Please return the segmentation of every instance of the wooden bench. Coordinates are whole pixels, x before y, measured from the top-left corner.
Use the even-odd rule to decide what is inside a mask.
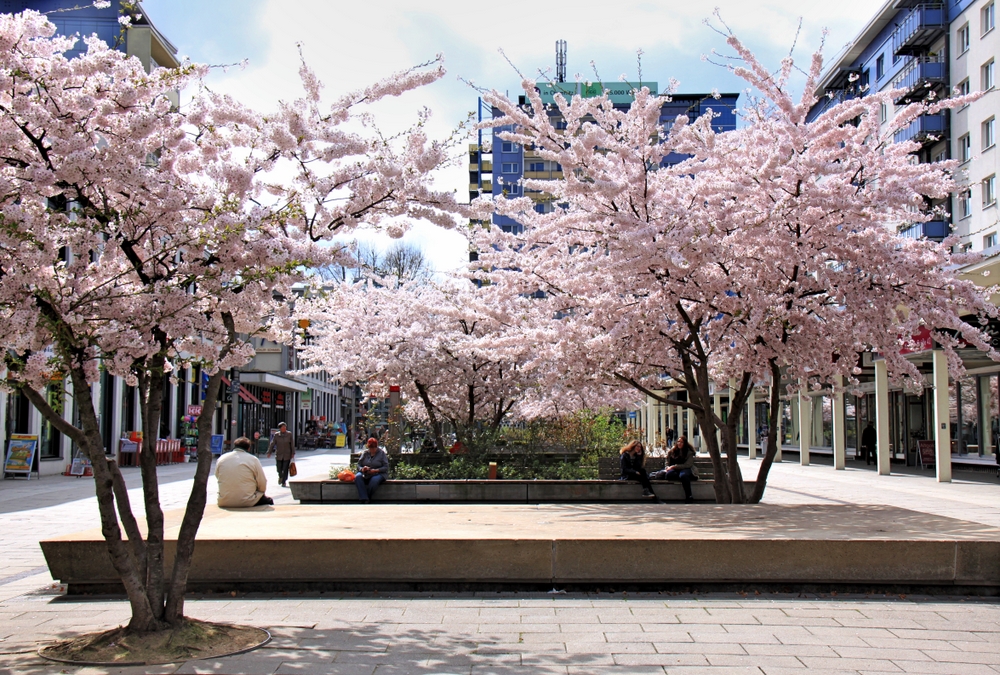
[[[603,457],[598,459],[598,479],[603,480],[617,480],[620,476],[620,461],[618,457]],[[697,472],[697,481],[711,483],[714,479],[714,469],[710,458],[706,456],[695,457],[695,465]],[[646,458],[645,467],[648,473],[665,469],[665,458],[652,456]]]

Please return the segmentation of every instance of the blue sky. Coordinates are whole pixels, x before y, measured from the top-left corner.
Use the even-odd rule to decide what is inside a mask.
[[[680,81],[680,92],[741,91],[744,86],[723,69],[702,60],[701,55],[727,48],[722,37],[702,23],[711,16],[713,5],[674,0],[620,0],[602,5],[509,0],[501,3],[440,1],[431,3],[404,0],[143,0],[143,5],[159,29],[191,60],[213,64],[236,63],[248,58],[248,67],[215,72],[210,84],[264,110],[298,94],[296,43],[301,43],[308,62],[316,70],[331,95],[354,89],[443,53],[449,73],[442,81],[375,109],[386,129],[404,129],[424,105],[434,112],[430,133],[443,137],[476,106],[476,93],[459,78],[516,95],[520,77],[497,50],[501,48],[522,74],[535,77],[539,69],[554,69],[554,41],[562,38],[568,42],[568,75],[593,79],[592,59],[604,81],[616,81],[621,74],[636,78],[636,49],[643,49],[643,79],[666,83],[671,77]],[[724,21],[767,63],[774,66],[791,50],[800,16],[804,25],[795,54],[800,63],[806,63],[826,27],[830,32],[824,52],[829,60],[861,30],[882,3],[865,0],[826,2],[794,0],[717,0]],[[406,238],[420,244],[438,269],[454,267],[466,259],[464,239],[455,234],[443,235],[427,227],[417,227]],[[460,166],[439,176],[438,185],[466,193],[467,170]]]

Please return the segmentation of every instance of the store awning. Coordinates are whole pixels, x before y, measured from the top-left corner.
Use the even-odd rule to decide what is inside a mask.
[[[239,392],[239,396],[242,401],[249,403],[254,403],[259,404],[262,402],[254,396],[241,382]],[[223,384],[227,387],[231,387],[231,381],[223,375],[222,380]]]
[[[301,393],[306,391],[310,388],[303,383],[285,376],[279,375],[273,373],[257,372],[246,372],[241,374],[241,382],[280,391]]]

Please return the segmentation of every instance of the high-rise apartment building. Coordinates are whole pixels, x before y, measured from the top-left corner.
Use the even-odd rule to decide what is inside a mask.
[[[555,162],[544,160],[533,148],[502,140],[497,135],[491,143],[482,140],[469,146],[469,193],[470,201],[481,194],[513,198],[527,196],[535,202],[535,209],[540,212],[551,212],[555,206],[547,193],[535,191],[524,191],[522,179],[557,179],[562,177],[562,167]],[[718,133],[736,128],[736,105],[739,94],[672,94],[662,105],[660,123],[669,129],[678,115],[687,115],[693,120],[712,110],[714,117],[713,126]],[[586,97],[597,97],[606,91],[615,108],[627,109],[634,100],[633,90],[646,86],[654,94],[658,92],[658,82],[644,82],[639,83],[563,82],[539,84],[539,91],[543,103],[550,106],[553,125],[557,128],[565,125],[554,104],[556,94],[561,93],[568,99],[575,95]],[[516,232],[520,226],[515,220],[505,216],[493,215],[493,222],[505,230]],[[500,111],[485,109],[481,99],[478,106],[480,119],[500,116]],[[677,163],[684,158],[679,155],[672,155],[663,160],[667,164]],[[493,132],[512,131],[512,127],[499,127]],[[519,102],[526,106],[525,96],[520,96]]]
[[[995,148],[995,119],[1000,107],[995,90],[995,62],[1000,46],[995,24],[995,0],[949,0],[945,3],[887,0],[860,33],[833,61],[820,82],[821,99],[809,114],[814,119],[837,100],[891,90],[900,92],[881,111],[881,122],[888,123],[898,109],[913,101],[952,96],[952,92],[986,92],[981,99],[961,108],[923,116],[895,134],[895,141],[915,140],[921,144],[916,156],[923,163],[955,158],[960,164],[956,178],[962,187],[947,200],[927,207],[942,207],[943,216],[923,224],[900,223],[901,236],[942,240],[951,233],[959,237],[961,251],[982,251],[991,257],[999,252],[996,196],[997,152]]]

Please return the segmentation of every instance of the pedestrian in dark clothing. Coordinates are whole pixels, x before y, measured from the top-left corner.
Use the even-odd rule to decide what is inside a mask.
[[[697,479],[694,469],[695,450],[687,441],[686,436],[681,436],[667,454],[666,459],[666,469],[652,474],[651,478],[675,481],[681,481],[684,490],[686,502],[693,502],[691,482]]]
[[[389,468],[388,458],[384,450],[380,449],[376,438],[369,438],[367,442],[367,450],[361,454],[358,460],[358,470],[355,475],[355,482],[358,490],[361,503],[368,503],[380,484],[386,480]]]
[[[643,497],[655,497],[645,467],[645,454],[642,444],[638,441],[633,441],[620,449],[621,480],[636,480],[643,486]]]
[[[290,466],[295,454],[293,434],[287,431],[287,426],[284,422],[280,422],[278,431],[272,436],[266,455],[269,458],[273,452],[275,455],[279,486],[286,487],[287,480]]]
[[[877,432],[873,425],[872,421],[869,420],[866,427],[863,431],[861,440],[862,454],[868,466],[874,460],[877,464]]]

